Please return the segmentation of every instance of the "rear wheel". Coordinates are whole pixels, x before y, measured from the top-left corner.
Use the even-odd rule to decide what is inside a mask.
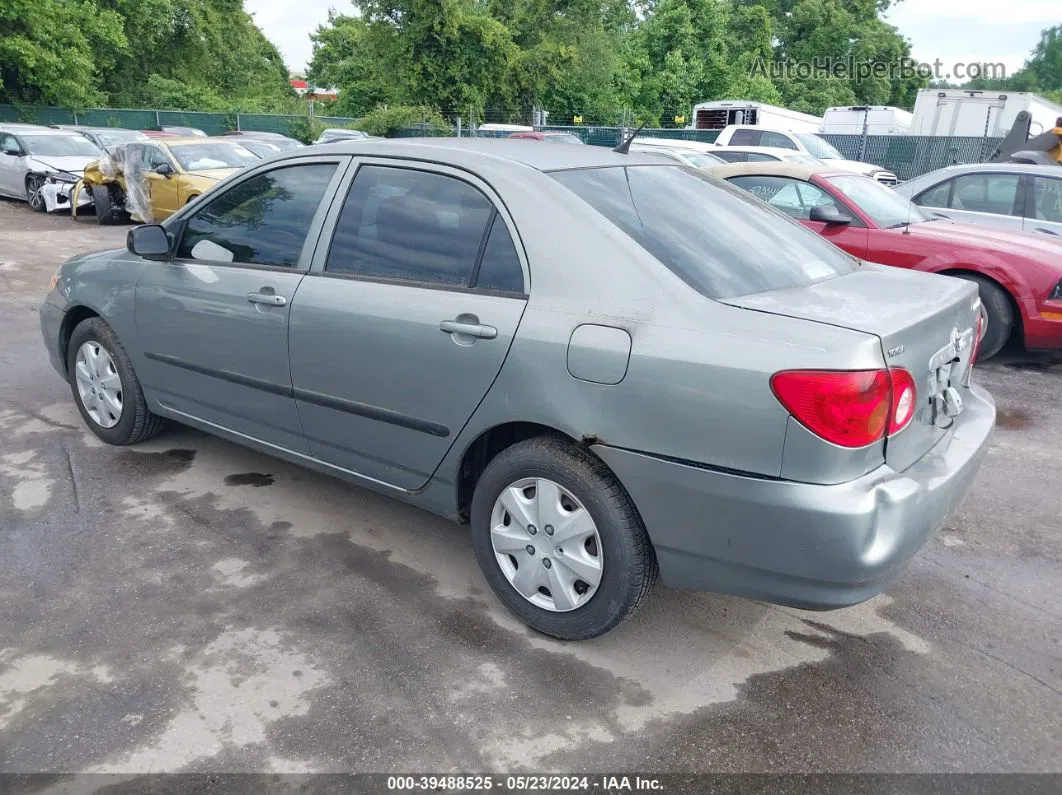
[[[30,175],[26,180],[26,189],[27,201],[31,209],[37,212],[45,212],[46,206],[42,190],[45,183],[44,178],[38,175]]]
[[[1013,306],[1006,292],[996,283],[984,277],[970,274],[956,274],[957,277],[977,284],[980,298],[986,314],[986,326],[978,355],[979,360],[987,359],[998,353],[1010,338],[1013,332],[1015,320]]]
[[[565,640],[589,639],[607,633],[642,606],[658,574],[655,554],[641,520],[629,496],[607,467],[582,447],[562,438],[540,437],[516,444],[492,459],[476,485],[471,508],[473,546],[484,575],[498,597],[518,617],[535,630]]]
[[[148,409],[141,387],[127,353],[110,327],[99,317],[83,321],[72,332],[67,353],[67,370],[74,399],[85,422],[97,437],[112,445],[129,445],[150,439],[162,430],[164,421]]]

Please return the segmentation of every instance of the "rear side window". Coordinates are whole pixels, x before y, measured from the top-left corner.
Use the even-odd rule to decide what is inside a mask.
[[[950,208],[954,209],[1002,215],[1015,215],[1015,205],[1018,194],[1019,182],[1019,175],[989,174],[963,175],[955,179],[951,195]]]
[[[749,156],[747,153],[741,152],[720,152],[715,155],[729,163],[748,162]]]
[[[740,129],[733,132],[728,145],[739,146],[756,146],[760,145],[761,135],[761,131],[749,129]]]
[[[187,221],[177,256],[183,258],[226,263],[236,263],[293,268],[297,266],[311,223],[336,168],[332,162],[280,168],[254,176],[212,198]]]
[[[491,230],[487,239],[481,263],[473,285],[477,288],[519,293],[524,293],[523,276],[521,264],[509,231],[503,219],[495,213]]]
[[[857,266],[856,261],[796,222],[771,209],[747,193],[692,169],[668,166],[588,169],[554,172],[552,176],[579,196],[695,289],[713,298],[725,298],[799,286],[852,272]]]
[[[449,176],[405,168],[364,166],[357,173],[339,218],[325,267],[326,271],[381,278],[469,287],[493,207],[490,202],[479,190],[467,183]]]
[[[760,142],[761,146],[796,150],[798,148],[789,137],[780,133],[769,131],[762,131]]]
[[[1052,179],[1040,177],[1034,177],[1034,199],[1032,211],[1026,214],[1038,220],[1058,223],[1062,223],[1062,179]]]

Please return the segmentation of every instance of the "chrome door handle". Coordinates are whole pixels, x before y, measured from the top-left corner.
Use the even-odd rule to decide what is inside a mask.
[[[448,320],[440,322],[440,330],[446,333],[482,339],[495,339],[498,334],[497,329],[491,326],[454,320]]]
[[[257,292],[259,293],[250,293],[246,296],[248,301],[252,303],[261,304],[272,306],[281,307],[286,305],[287,301],[285,297],[271,293]]]

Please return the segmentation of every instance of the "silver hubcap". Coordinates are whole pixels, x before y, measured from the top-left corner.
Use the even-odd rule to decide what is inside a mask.
[[[88,341],[79,348],[75,361],[75,376],[78,393],[85,411],[95,423],[104,428],[112,428],[120,421],[123,410],[123,392],[121,380],[110,354],[101,344],[95,341]]]
[[[511,585],[527,600],[538,607],[557,612],[567,612],[585,605],[597,591],[603,572],[603,550],[596,526],[588,511],[573,495],[550,479],[528,478],[517,481],[502,491],[495,503],[491,519],[491,540],[498,564]]]
[[[31,178],[28,183],[28,203],[35,209],[40,207],[44,204],[44,199],[42,193],[43,182],[36,178]]]

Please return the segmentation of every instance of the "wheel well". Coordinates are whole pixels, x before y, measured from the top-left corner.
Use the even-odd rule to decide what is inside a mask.
[[[962,268],[955,268],[936,272],[941,275],[958,276],[964,275],[969,276],[975,276],[993,284],[1001,290],[1010,304],[1013,313],[1014,321],[1014,328],[1011,335],[1017,334],[1020,338],[1024,338],[1022,314],[1016,300],[1009,290],[997,280],[981,272]]]
[[[464,523],[468,521],[475,487],[481,475],[493,458],[506,449],[524,440],[540,436],[559,436],[570,439],[571,437],[556,429],[545,425],[528,422],[512,422],[494,427],[480,434],[466,449],[459,466],[457,487],[458,513]]]
[[[60,355],[65,369],[69,343],[73,330],[81,323],[85,320],[100,316],[95,311],[83,306],[75,306],[68,311],[62,323],[59,337]]]

